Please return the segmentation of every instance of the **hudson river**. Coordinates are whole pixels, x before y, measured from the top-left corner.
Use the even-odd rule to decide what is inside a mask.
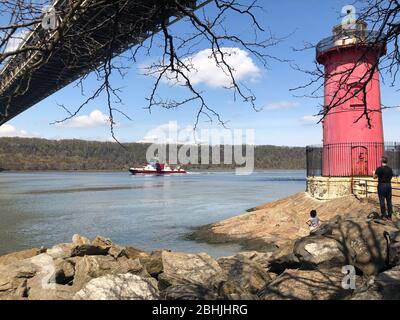
[[[146,250],[161,249],[189,252],[206,252],[214,256],[229,255],[238,251],[239,247],[232,245],[212,245],[185,240],[183,236],[195,227],[211,223],[237,215],[254,206],[305,190],[305,171],[259,171],[249,176],[238,176],[229,172],[196,173],[180,176],[132,176],[128,173],[0,173],[0,254],[35,247],[48,247],[61,242],[70,242],[73,234],[78,233],[91,238],[100,235],[111,238],[115,243],[135,246]]]

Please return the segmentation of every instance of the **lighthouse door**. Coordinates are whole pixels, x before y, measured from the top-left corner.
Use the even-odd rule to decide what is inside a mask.
[[[367,176],[368,174],[368,151],[366,147],[361,146],[357,146],[352,148],[352,175],[355,176]]]

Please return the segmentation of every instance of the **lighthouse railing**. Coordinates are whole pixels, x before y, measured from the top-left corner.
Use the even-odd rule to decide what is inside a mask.
[[[380,32],[376,31],[362,30],[349,30],[342,34],[328,37],[320,41],[316,46],[317,56],[326,52],[334,48],[348,44],[373,45],[378,45],[382,43],[385,39],[385,35]],[[349,40],[353,40],[353,41],[349,43]]]
[[[394,142],[379,143],[375,142],[352,142],[350,143],[342,143],[310,146],[306,147],[306,159],[307,177],[314,177],[318,176],[327,177],[370,177],[376,169],[380,165],[382,156],[386,156],[389,160],[389,164],[392,168],[395,176],[400,176],[400,143]]]

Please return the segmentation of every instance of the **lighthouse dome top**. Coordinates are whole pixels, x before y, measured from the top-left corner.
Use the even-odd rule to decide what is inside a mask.
[[[363,47],[369,47],[374,48],[378,51],[380,56],[384,55],[386,52],[385,34],[381,33],[382,32],[368,30],[368,26],[366,22],[362,20],[354,20],[334,26],[332,36],[324,39],[318,43],[316,47],[317,61],[321,62],[324,55],[334,49],[338,49],[343,48],[356,46]]]

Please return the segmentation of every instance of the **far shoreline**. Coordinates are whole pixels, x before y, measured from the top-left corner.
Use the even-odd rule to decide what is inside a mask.
[[[117,170],[110,169],[104,170],[97,170],[93,169],[87,170],[14,170],[2,169],[0,173],[58,173],[56,172],[65,173],[75,173],[73,172],[82,173],[121,173],[128,172],[129,174],[129,169]],[[219,169],[187,169],[189,173],[193,172],[200,173],[214,172],[219,173],[234,173],[236,169],[223,169],[217,168]],[[287,171],[306,171],[306,169],[301,169],[269,168],[258,168],[254,169],[253,173],[263,172],[270,171],[280,172]]]

